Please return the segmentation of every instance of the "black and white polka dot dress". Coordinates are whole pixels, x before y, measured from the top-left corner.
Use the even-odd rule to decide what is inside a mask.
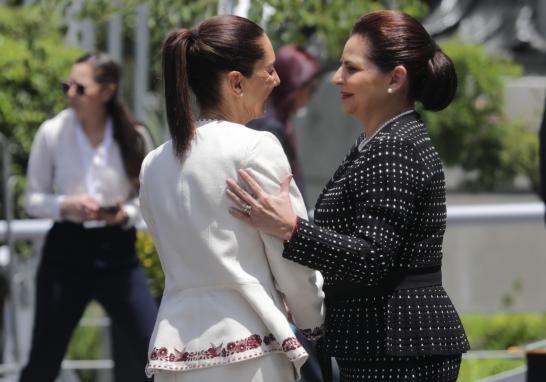
[[[325,337],[319,342],[323,350],[337,358],[344,381],[455,381],[462,353],[470,348],[457,312],[441,284],[442,243],[446,222],[444,175],[441,162],[418,113],[412,112],[401,116],[385,126],[367,143],[360,137],[321,194],[316,204],[314,225],[301,219],[291,240],[285,243],[284,257],[321,271],[325,279],[327,315]]]

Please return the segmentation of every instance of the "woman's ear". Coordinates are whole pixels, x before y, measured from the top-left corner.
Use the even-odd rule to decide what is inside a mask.
[[[101,91],[101,96],[104,103],[107,103],[115,94],[119,85],[111,83],[109,84],[103,85]]]
[[[397,65],[391,72],[391,76],[389,86],[389,88],[393,89],[393,91],[399,90],[403,88],[407,82],[407,69],[402,65]]]
[[[239,96],[243,95],[244,90],[243,89],[244,76],[238,71],[230,71],[227,76],[228,76],[228,88],[231,94],[235,94],[233,95]]]

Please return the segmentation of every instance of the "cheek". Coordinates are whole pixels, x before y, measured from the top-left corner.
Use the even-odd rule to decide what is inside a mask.
[[[258,103],[261,104],[258,106],[262,107],[260,106],[265,102],[266,102],[270,95],[273,88],[274,87],[266,86],[268,87],[264,87],[257,98]]]
[[[101,107],[105,105],[105,103],[102,96],[98,94],[96,95],[90,95],[85,101],[86,104],[91,107]]]

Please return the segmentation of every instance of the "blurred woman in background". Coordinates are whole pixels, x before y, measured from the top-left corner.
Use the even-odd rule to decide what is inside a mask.
[[[318,84],[319,77],[321,73],[321,66],[319,60],[299,45],[286,45],[277,50],[274,66],[282,82],[272,91],[265,117],[253,120],[247,125],[254,129],[273,133],[280,142],[289,161],[294,179],[301,193],[305,197],[304,181],[301,167],[298,156],[294,129],[291,120],[310,100]]]
[[[20,376],[20,382],[54,382],[72,334],[90,300],[97,300],[131,346],[125,350],[132,355],[136,365],[142,365],[143,378],[148,343],[157,311],[157,306],[148,289],[147,282],[135,250],[135,224],[140,218],[137,195],[139,185],[138,178],[141,164],[146,152],[151,149],[151,141],[144,128],[138,125],[117,97],[121,78],[121,67],[104,53],[82,55],[73,65],[68,80],[62,82],[62,88],[69,100],[70,107],[43,123],[35,135],[30,155],[27,175],[26,208],[30,215],[56,221],[47,234],[37,274],[34,325],[30,356]]]

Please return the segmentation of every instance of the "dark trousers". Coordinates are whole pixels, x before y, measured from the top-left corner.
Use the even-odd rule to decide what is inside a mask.
[[[53,382],[57,375],[72,334],[90,300],[96,300],[101,304],[116,327],[127,340],[128,345],[125,350],[132,358],[144,377],[148,345],[157,314],[157,304],[150,294],[142,268],[136,262],[131,265],[118,266],[114,264],[104,267],[105,262],[100,259],[98,268],[92,266],[93,262],[88,262],[90,253],[95,250],[107,248],[120,248],[108,242],[111,230],[104,235],[95,230],[91,233],[76,230],[77,234],[72,237],[66,235],[62,247],[75,247],[66,243],[78,244],[79,250],[70,254],[75,257],[81,255],[90,269],[75,267],[73,260],[65,263],[57,261],[61,256],[57,253],[50,257],[48,253],[53,248],[60,248],[54,243],[48,243],[52,237],[47,238],[42,261],[38,270],[36,284],[36,301],[32,345],[28,362],[20,377],[20,382]],[[98,235],[107,241],[94,242]],[[51,263],[50,258],[56,258]]]

